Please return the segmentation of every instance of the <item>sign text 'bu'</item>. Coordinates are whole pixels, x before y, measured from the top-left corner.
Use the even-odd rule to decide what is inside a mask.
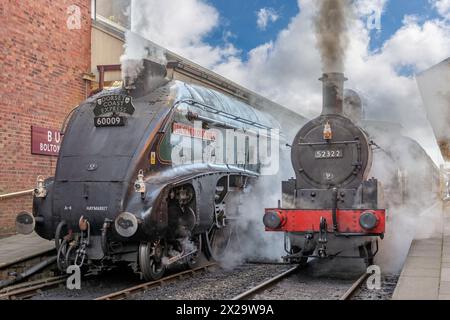
[[[32,133],[31,138],[31,147],[32,145],[31,152],[33,154],[40,155],[57,156],[59,153],[61,141],[61,134],[59,130],[52,129],[34,126],[32,126],[31,129]]]

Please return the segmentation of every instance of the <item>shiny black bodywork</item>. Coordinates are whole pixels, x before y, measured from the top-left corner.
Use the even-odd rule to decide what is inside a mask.
[[[338,208],[376,208],[378,196],[376,179],[366,180],[368,172],[371,166],[372,152],[366,133],[345,117],[337,114],[327,114],[314,119],[301,128],[294,140],[292,145],[291,158],[292,164],[297,178],[282,182],[283,193],[287,203],[296,208],[311,209],[331,208],[333,204],[332,189],[337,188],[339,192]],[[315,154],[320,150],[339,150],[342,154],[341,158],[316,158]],[[333,137],[332,141],[323,140],[323,130],[326,123],[331,125]]]
[[[194,121],[185,115],[190,111],[211,118],[208,127],[220,123],[221,127],[247,129],[257,126],[269,128],[278,124],[270,116],[253,109],[249,105],[208,88],[192,85],[179,81],[166,81],[162,80],[147,82],[141,80],[133,90],[120,89],[102,92],[88,99],[74,111],[66,128],[54,177],[47,179],[45,183],[47,194],[45,198],[34,198],[33,213],[36,219],[36,231],[42,238],[53,239],[58,225],[63,220],[70,232],[80,233],[79,224],[81,216],[90,223],[91,244],[88,249],[89,259],[102,259],[107,254],[100,246],[100,239],[104,226],[108,221],[107,243],[121,243],[122,251],[135,251],[139,243],[180,236],[173,232],[178,217],[171,217],[170,207],[170,192],[179,186],[189,186],[195,191],[195,199],[191,206],[196,217],[192,235],[203,234],[209,230],[214,222],[215,208],[215,189],[220,179],[227,178],[231,186],[241,188],[247,179],[258,177],[259,165],[245,165],[197,163],[174,166],[169,159],[165,159],[162,150],[170,148],[170,135],[174,121],[184,121],[191,126]],[[96,99],[113,94],[129,95],[133,98],[134,114],[126,115],[126,125],[118,127],[94,127],[94,110]],[[129,238],[121,237],[114,227],[114,220],[123,212],[129,212],[135,216],[139,224],[137,232]],[[135,191],[134,186],[140,169],[143,173],[146,190],[144,194]],[[151,162],[154,153],[156,153],[156,163]],[[128,261],[135,261],[137,255],[133,255]],[[131,249],[125,245],[133,244]]]

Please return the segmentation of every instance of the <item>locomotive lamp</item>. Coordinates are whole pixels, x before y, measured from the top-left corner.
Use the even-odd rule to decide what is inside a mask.
[[[141,169],[138,174],[137,178],[134,184],[135,192],[137,193],[141,193],[141,196],[143,199],[146,191],[146,186],[145,186],[143,170]]]
[[[44,177],[40,175],[40,176],[37,177],[37,185],[35,189],[34,190],[34,196],[37,198],[45,198],[47,194],[47,190],[45,189],[44,182]]]
[[[323,135],[324,140],[331,140],[332,138],[332,132],[330,123],[327,121],[324,126]]]
[[[263,222],[266,227],[270,229],[275,229],[279,228],[285,224],[286,220],[285,216],[278,212],[277,212],[270,211],[266,212],[263,218]]]
[[[362,213],[360,217],[359,222],[362,228],[369,230],[376,228],[379,222],[379,221],[376,215],[371,211],[366,211]]]

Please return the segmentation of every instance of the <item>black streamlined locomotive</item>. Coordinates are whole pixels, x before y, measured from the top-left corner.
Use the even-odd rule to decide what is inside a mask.
[[[233,219],[227,213],[226,198],[229,193],[242,191],[248,180],[258,176],[261,169],[261,162],[251,163],[248,143],[236,145],[235,152],[245,160],[241,162],[188,161],[192,146],[197,145],[201,151],[214,142],[214,134],[228,130],[241,133],[245,139],[262,139],[256,133],[259,129],[266,130],[279,126],[273,117],[242,101],[208,87],[171,79],[165,66],[145,60],[145,69],[137,81],[113,91],[104,91],[88,99],[74,110],[66,127],[54,177],[39,180],[34,194],[32,214],[24,212],[17,216],[16,225],[19,232],[28,234],[34,230],[43,238],[56,241],[58,267],[64,272],[69,265],[85,266],[92,272],[112,267],[118,262],[126,262],[147,279],[158,279],[163,275],[166,267],[175,263],[184,263],[192,267],[198,263],[200,253],[204,252],[207,258],[214,259],[224,250],[227,242],[228,222]],[[175,165],[172,160],[175,155],[182,162]],[[194,122],[200,122],[200,127],[196,128]]]
[[[378,250],[378,238],[383,238],[385,230],[385,209],[381,208],[382,190],[377,180],[369,177],[372,161],[372,146],[365,132],[343,114],[343,90],[345,78],[342,73],[327,73],[320,79],[323,83],[323,110],[319,117],[310,121],[300,129],[291,146],[291,159],[296,177],[282,183],[282,202],[279,207],[266,209],[263,220],[267,231],[285,231],[285,249],[288,253],[284,258],[290,262],[306,263],[309,257],[317,257],[321,258],[339,256],[349,244],[359,250],[357,257],[364,258],[367,264],[372,264],[374,257]]]

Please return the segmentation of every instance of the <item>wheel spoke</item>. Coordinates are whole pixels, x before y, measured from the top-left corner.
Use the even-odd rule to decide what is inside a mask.
[[[155,250],[157,248],[154,246],[160,246],[160,244],[152,243],[146,243],[142,243],[139,248],[139,266],[143,275],[146,280],[157,280],[161,278],[164,274],[165,270],[165,266],[160,259],[162,257],[156,257],[153,252],[162,252],[162,248],[160,247]]]
[[[221,228],[213,227],[210,232],[207,233],[206,237],[208,254],[212,259],[216,260],[220,260],[224,257],[226,253],[230,248],[232,232],[232,228],[229,224],[229,226]]]

